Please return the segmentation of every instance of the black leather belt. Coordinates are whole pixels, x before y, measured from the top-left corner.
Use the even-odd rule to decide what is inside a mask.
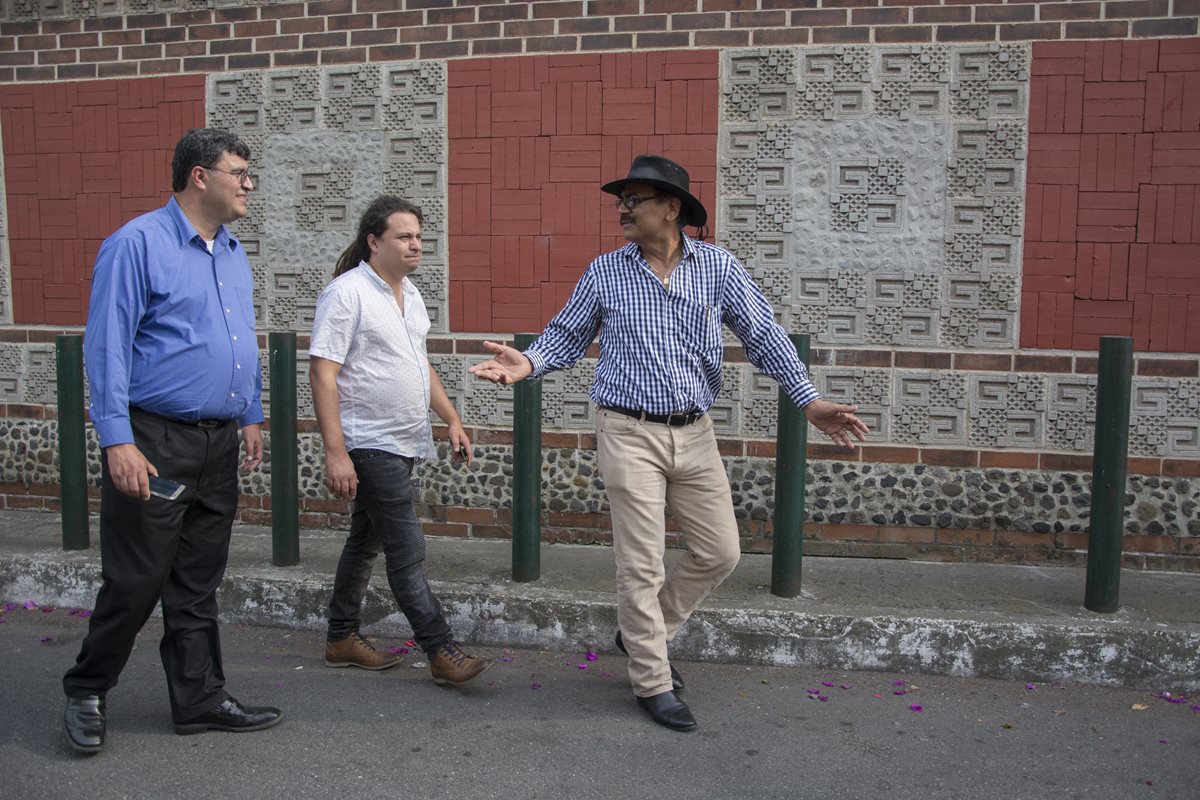
[[[604,409],[643,421],[664,424],[674,427],[679,427],[692,424],[704,416],[703,412],[697,410],[667,414],[651,414],[646,412],[611,406],[602,406]]]
[[[162,415],[139,408],[131,405],[130,410],[165,421],[176,424],[204,429],[216,429],[232,421],[231,420],[221,419],[211,419],[183,420]]]

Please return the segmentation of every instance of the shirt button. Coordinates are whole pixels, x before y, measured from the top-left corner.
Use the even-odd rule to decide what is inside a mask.
[[[237,341],[238,337],[236,335],[232,337],[233,341]]]
[[[241,368],[240,364],[235,364],[236,368],[239,369]]]
[[[226,308],[224,312],[228,314],[231,313],[230,309],[228,308]]]
[[[236,393],[231,393],[230,395],[231,399],[232,397],[236,397]]]

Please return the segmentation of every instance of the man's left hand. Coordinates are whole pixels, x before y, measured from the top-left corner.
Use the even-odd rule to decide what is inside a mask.
[[[462,425],[458,424],[449,426],[449,441],[452,460],[458,460],[470,464],[473,458],[472,450],[470,441]]]
[[[851,436],[865,442],[869,430],[866,424],[855,415],[859,406],[836,403],[826,400],[818,399],[805,406],[803,410],[808,420],[815,426],[831,438],[835,444],[849,448],[854,446]]]
[[[263,459],[264,447],[260,424],[245,425],[242,429],[242,437],[245,449],[245,457],[241,465],[241,470],[247,472],[254,469],[260,465]]]

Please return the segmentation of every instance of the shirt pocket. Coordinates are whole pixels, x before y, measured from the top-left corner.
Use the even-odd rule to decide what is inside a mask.
[[[681,298],[672,305],[677,318],[677,323],[684,339],[691,348],[698,353],[708,354],[722,347],[722,336],[721,311],[719,306]]]
[[[252,331],[257,329],[257,323],[255,309],[253,287],[244,288],[240,287],[235,287],[234,292],[243,319]]]

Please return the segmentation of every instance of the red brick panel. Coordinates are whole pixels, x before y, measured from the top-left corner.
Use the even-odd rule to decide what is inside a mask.
[[[539,332],[565,302],[586,265],[599,254],[624,244],[610,196],[600,192],[601,184],[624,176],[633,158],[640,153],[663,153],[688,168],[694,193],[714,212],[719,61],[715,50],[518,57],[450,61],[448,75],[450,304],[451,330],[467,332]]]
[[[1101,335],[1132,335],[1137,349],[1167,352],[1200,352],[1200,236],[1200,39],[1035,43],[1030,93],[1028,176],[1020,343],[1022,347],[1096,349]]]
[[[5,188],[7,194],[14,323],[74,325],[84,323],[93,264],[101,241],[127,220],[164,203],[170,192],[170,162],[175,142],[186,129],[204,125],[204,79],[203,75],[119,81],[97,81],[0,87],[0,122],[4,131]]]

